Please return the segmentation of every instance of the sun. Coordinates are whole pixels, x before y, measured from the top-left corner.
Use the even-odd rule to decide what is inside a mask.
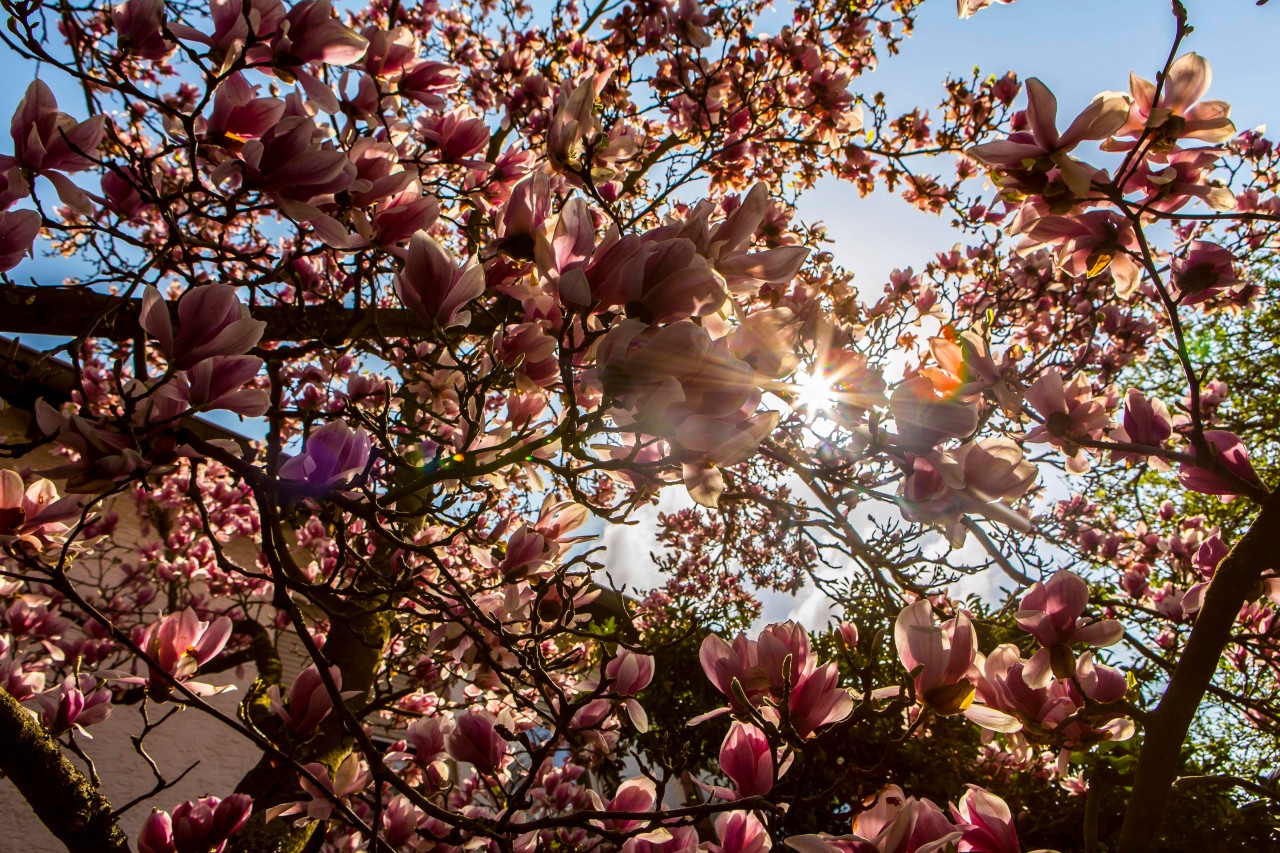
[[[796,409],[803,409],[812,416],[832,410],[837,402],[837,393],[833,385],[832,378],[821,371],[814,371],[797,375],[791,384],[792,406]]]

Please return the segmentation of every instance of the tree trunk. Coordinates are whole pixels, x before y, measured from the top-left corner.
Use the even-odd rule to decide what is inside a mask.
[[[1219,565],[1208,588],[1185,649],[1171,677],[1165,695],[1147,723],[1133,787],[1126,809],[1118,850],[1122,853],[1140,853],[1159,849],[1164,816],[1170,793],[1182,764],[1181,750],[1191,723],[1216,670],[1242,606],[1252,594],[1263,570],[1277,567],[1280,550],[1280,491],[1269,497],[1251,527]]]

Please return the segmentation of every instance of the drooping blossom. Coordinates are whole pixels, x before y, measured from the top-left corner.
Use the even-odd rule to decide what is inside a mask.
[[[811,651],[807,634],[802,626],[794,621],[767,625],[754,641],[739,633],[731,645],[715,634],[707,635],[700,648],[699,657],[704,672],[718,690],[730,700],[730,708],[741,711],[740,694],[766,718],[781,720],[783,695],[791,688],[785,709],[792,725],[801,736],[808,737],[822,726],[844,719],[854,707],[848,691],[840,687],[837,665],[831,662],[818,666],[817,654]]]
[[[345,420],[334,420],[314,430],[307,438],[300,454],[287,460],[280,468],[281,480],[305,483],[321,491],[329,490],[351,477],[363,472],[368,464],[371,450],[370,437],[362,426],[352,430]]]
[[[916,377],[900,384],[890,397],[890,411],[893,417],[898,440],[903,446],[916,450],[927,450],[948,439],[970,436],[977,428],[979,416],[978,407],[973,403],[940,395],[927,377]]]
[[[754,813],[741,811],[719,813],[713,822],[717,842],[709,845],[708,850],[712,853],[764,853],[774,848],[767,829]]]
[[[1206,430],[1203,435],[1212,459],[1235,479],[1225,476],[1210,468],[1187,462],[1181,464],[1178,476],[1179,482],[1188,489],[1207,494],[1219,495],[1227,499],[1243,493],[1244,488],[1241,483],[1261,489],[1263,485],[1249,459],[1248,452],[1243,443],[1233,432],[1219,430]],[[1196,450],[1192,447],[1187,450],[1194,455]]]
[[[908,455],[909,468],[900,490],[904,518],[941,525],[953,544],[963,543],[966,530],[964,518],[972,513],[1019,530],[1028,531],[1032,526],[1027,518],[1010,507],[1011,503],[1024,495],[1036,479],[1037,469],[1025,456],[1015,441],[1001,437],[989,437],[976,442],[969,442],[952,451],[936,451],[925,456]]]
[[[225,798],[209,796],[183,802],[173,809],[172,815],[157,809],[148,817],[138,837],[138,853],[223,853],[227,840],[249,820],[253,799],[247,794],[233,794]]]
[[[738,797],[748,797],[767,794],[774,786],[774,751],[764,733],[754,726],[734,720],[722,744],[719,755],[720,768],[733,784],[733,793]]]
[[[1245,283],[1237,277],[1235,258],[1230,251],[1214,243],[1198,240],[1191,242],[1184,254],[1174,260],[1171,265],[1171,279],[1178,291],[1180,304],[1190,305],[1202,302],[1228,289],[1238,289]]]
[[[1075,661],[1071,646],[1081,644],[1097,647],[1113,645],[1123,637],[1124,626],[1116,620],[1097,620],[1085,618],[1083,614],[1089,598],[1088,586],[1078,575],[1066,569],[1060,569],[1046,582],[1036,582],[1022,598],[1015,618],[1021,628],[1034,636],[1042,646],[1028,662],[1025,675],[1029,686],[1038,687],[1046,685],[1051,677],[1068,678],[1074,673]]]
[[[0,211],[0,272],[5,272],[15,267],[31,254],[34,242],[41,229],[42,219],[38,212],[30,210]]]
[[[111,19],[117,34],[117,46],[122,53],[131,54],[143,59],[154,61],[164,59],[176,49],[176,43],[164,36],[165,15],[164,0],[128,0],[112,8]]]
[[[56,98],[44,82],[37,78],[29,86],[13,115],[11,129],[14,146],[14,156],[0,155],[0,171],[6,171],[14,164],[50,180],[64,203],[83,214],[93,209],[87,195],[63,174],[79,172],[92,167],[96,155],[105,135],[105,116],[95,116],[83,122],[76,121],[72,116],[58,111]]]
[[[1028,430],[1022,438],[1027,442],[1046,442],[1061,449],[1068,457],[1067,469],[1075,474],[1088,470],[1090,464],[1088,457],[1072,439],[1084,439],[1095,440],[1099,438],[1108,421],[1103,405],[1093,395],[1088,378],[1079,373],[1068,382],[1064,382],[1062,375],[1055,367],[1044,372],[1028,389],[1025,396],[1027,404],[1043,418],[1042,422]]]
[[[207,685],[188,681],[191,676],[196,674],[200,667],[219,654],[230,638],[232,627],[232,620],[224,615],[209,622],[201,621],[193,609],[188,607],[181,612],[169,614],[149,626],[144,636],[142,646],[158,667],[200,696],[219,691]],[[153,672],[150,683],[162,684]]]
[[[510,721],[504,721],[482,709],[475,709],[455,717],[455,727],[447,738],[447,751],[453,759],[474,765],[481,773],[491,773],[500,768],[508,748],[508,743],[498,730],[498,726],[504,724],[510,729]]]
[[[310,763],[302,766],[308,775],[299,775],[299,784],[310,799],[305,802],[282,803],[266,810],[265,816],[268,821],[285,816],[300,815],[294,825],[302,825],[312,820],[327,820],[335,811],[334,801],[347,802],[352,797],[366,790],[372,780],[372,775],[367,769],[358,752],[350,752],[333,774],[321,763]]]
[[[854,820],[851,835],[833,836],[827,834],[792,836],[786,839],[787,846],[799,853],[931,853],[948,849],[963,837],[962,829],[952,824],[941,809],[931,801],[908,797],[897,785],[890,785],[878,792]]]
[[[958,804],[951,807],[952,815],[964,833],[958,847],[958,851],[972,851],[976,853],[1022,853],[1011,810],[1004,800],[976,785],[970,783]]]

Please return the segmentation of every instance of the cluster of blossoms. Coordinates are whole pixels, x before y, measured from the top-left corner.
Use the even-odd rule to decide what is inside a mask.
[[[32,467],[0,471],[0,687],[54,749],[72,750],[119,705],[183,707],[260,749],[263,757],[226,796],[200,796],[144,819],[139,851],[339,850],[914,851],[1020,851],[1010,778],[1113,778],[1102,752],[1177,715],[1139,713],[1155,691],[1102,661],[1135,623],[1171,653],[1222,615],[1270,639],[1280,584],[1271,571],[1251,600],[1232,601],[1215,579],[1241,572],[1223,533],[1188,514],[1175,534],[1113,524],[1083,497],[1039,504],[1046,469],[1084,477],[1148,469],[1191,492],[1268,503],[1270,494],[1243,440],[1222,421],[1226,389],[1202,379],[1181,318],[1247,310],[1261,293],[1244,261],[1277,239],[1277,159],[1261,134],[1237,134],[1225,103],[1205,100],[1210,66],[1194,52],[1172,58],[1154,83],[1133,75],[1129,93],[1103,93],[1060,132],[1054,95],[1035,77],[952,79],[936,118],[919,109],[898,117],[850,87],[911,29],[914,0],[794,3],[789,26],[764,34],[765,2],[671,0],[561,7],[548,27],[531,26],[525,3],[381,4],[341,13],[327,0],[128,1],[104,8],[39,7],[11,21],[12,44],[84,87],[96,116],[79,122],[36,79],[14,113],[11,154],[0,155],[0,274],[20,267],[42,239],[93,270],[69,289],[0,282],[1,329],[71,338],[72,381],[29,388],[33,423],[4,447]],[[878,302],[864,297],[778,191],[831,176],[867,192],[884,183],[924,210],[954,212],[979,242],[893,274]],[[611,577],[619,532],[668,494],[681,508],[658,516],[664,586],[636,600]],[[861,619],[824,636],[790,620],[724,640],[760,615],[759,591],[794,591],[806,577]],[[941,593],[954,575],[992,565],[1027,587],[1017,611],[985,623],[1005,640],[981,654],[978,617]],[[893,761],[910,750],[941,748],[965,719],[983,729],[964,759],[975,770],[951,791],[904,791]],[[1161,347],[1174,353],[1187,399],[1121,376]],[[1035,550],[1046,535],[1112,571],[1093,586]],[[865,741],[885,748],[874,760],[824,766],[829,753]],[[923,174],[913,158],[954,154],[955,179]],[[881,668],[879,630],[891,621],[901,670]],[[1145,750],[1180,747],[1185,727],[1146,737]],[[1085,142],[1116,162],[1109,170],[1086,163]],[[1175,672],[1168,695],[1205,694]],[[823,571],[834,565],[856,575],[843,591]],[[987,167],[995,200],[970,195]],[[1245,640],[1234,653],[1244,674],[1255,664]],[[250,437],[242,440],[218,427],[237,417]],[[3,774],[41,773],[1,756]],[[1092,590],[1102,594],[1102,617],[1085,616]],[[964,18],[994,2],[961,0]],[[1256,655],[1280,673],[1273,646]],[[1172,240],[1147,237],[1163,221]]]

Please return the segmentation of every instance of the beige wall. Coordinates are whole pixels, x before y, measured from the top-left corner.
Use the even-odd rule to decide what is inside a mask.
[[[196,760],[200,765],[175,786],[134,807],[120,820],[132,843],[153,806],[167,810],[186,799],[207,795],[226,796],[261,755],[260,751],[244,738],[198,711],[185,708],[147,736],[144,746],[168,779],[175,778]],[[115,706],[109,719],[91,728],[92,739],[79,741],[96,764],[103,781],[103,790],[115,809],[153,788],[155,778],[144,760],[137,754],[129,738],[144,728],[138,705]],[[0,853],[53,853],[64,849],[34,815],[25,800],[8,779],[0,778]],[[236,704],[255,676],[252,665],[238,677],[233,671],[208,678],[214,684],[237,684],[240,689],[212,697],[209,703],[234,717]],[[111,507],[120,514],[120,523],[113,540],[126,547],[143,539],[131,500],[121,500]],[[19,440],[25,432],[26,414],[11,408],[0,412],[0,431],[11,441]],[[55,458],[45,450],[20,460],[0,459],[0,465],[38,470],[51,466]],[[300,666],[295,654],[286,656],[286,679],[291,678]],[[174,706],[152,704],[149,709],[153,723]],[[78,758],[66,753],[75,764],[82,765]]]

